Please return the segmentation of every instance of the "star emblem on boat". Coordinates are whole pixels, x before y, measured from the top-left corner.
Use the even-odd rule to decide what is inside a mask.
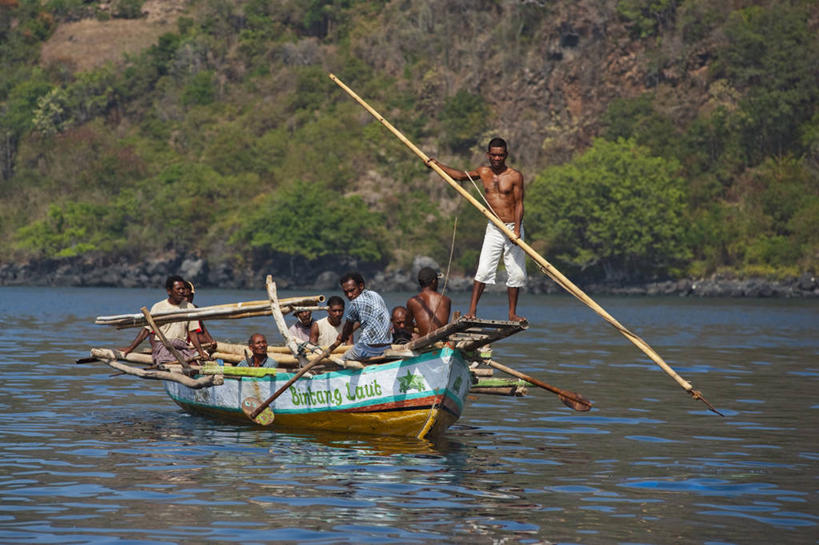
[[[399,391],[404,393],[414,389],[421,391],[425,388],[425,385],[422,376],[414,373],[408,370],[406,375],[397,377],[400,384]]]

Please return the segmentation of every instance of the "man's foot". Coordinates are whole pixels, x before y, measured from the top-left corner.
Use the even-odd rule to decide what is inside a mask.
[[[468,312],[461,317],[464,319],[476,319],[476,313],[472,313]]]
[[[511,313],[509,315],[509,321],[522,322],[524,322],[528,320],[524,317],[518,316],[517,314]]]

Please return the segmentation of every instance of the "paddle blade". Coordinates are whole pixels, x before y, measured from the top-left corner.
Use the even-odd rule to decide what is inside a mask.
[[[83,364],[96,362],[100,361],[98,358],[94,357],[88,357],[84,358],[76,359],[75,363],[78,364]]]
[[[559,399],[567,406],[577,411],[584,412],[589,411],[592,407],[592,403],[579,394],[572,392],[566,392],[572,396],[571,398],[564,395],[558,394]]]
[[[254,397],[248,397],[243,400],[241,405],[243,411],[253,422],[262,426],[267,426],[273,423],[275,417],[274,413],[270,407],[267,407],[255,417],[253,415],[257,408],[262,405],[262,401]]]

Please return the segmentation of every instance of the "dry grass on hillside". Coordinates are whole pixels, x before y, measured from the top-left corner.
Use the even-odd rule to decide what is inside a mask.
[[[145,18],[132,20],[116,19],[105,21],[89,19],[61,24],[50,39],[43,45],[41,53],[41,63],[45,65],[56,63],[67,65],[78,71],[86,71],[109,62],[119,62],[125,53],[136,53],[154,44],[162,34],[176,30],[175,24],[186,3],[184,0],[148,0],[143,6],[143,11],[148,13]]]

